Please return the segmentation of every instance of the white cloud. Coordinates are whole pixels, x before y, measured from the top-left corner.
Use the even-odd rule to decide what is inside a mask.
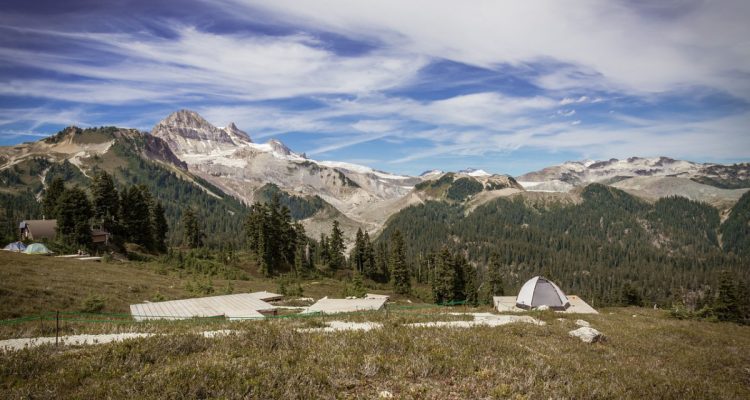
[[[501,68],[503,64],[524,65],[548,60],[567,65],[564,69],[556,68],[538,78],[537,83],[551,89],[600,88],[646,93],[661,92],[692,85],[716,88],[746,99],[750,98],[750,49],[745,40],[750,34],[750,2],[739,0],[716,2],[678,2],[663,6],[658,16],[632,2],[587,0],[576,2],[575,6],[556,0],[527,2],[521,1],[476,1],[469,4],[457,1],[419,0],[412,1],[382,0],[363,1],[331,0],[304,2],[289,0],[262,1],[256,0],[233,0],[233,4],[243,9],[263,10],[275,19],[370,40],[377,40],[392,49],[439,58],[443,58],[488,68]]]
[[[247,35],[218,35],[183,26],[172,26],[175,38],[165,39],[145,33],[123,34],[77,33],[42,31],[37,32],[102,52],[106,55],[97,60],[102,64],[92,64],[90,60],[59,53],[5,48],[0,49],[0,55],[8,62],[74,75],[87,79],[82,83],[68,82],[56,89],[55,82],[19,79],[11,81],[4,94],[34,96],[59,99],[74,95],[73,101],[114,104],[148,100],[203,98],[246,100],[274,99],[319,94],[358,94],[389,89],[408,83],[427,62],[426,57],[388,50],[378,51],[354,57],[339,56],[308,35],[270,37]]]
[[[559,103],[561,105],[567,105],[575,103],[582,103],[587,101],[589,97],[585,96],[580,96],[579,98],[575,98],[567,97],[563,98]],[[600,101],[602,100],[599,97]]]
[[[569,109],[571,110],[559,110],[558,109],[557,114],[562,116],[567,117],[573,116],[577,112],[573,109]]]
[[[26,126],[26,129],[5,129],[4,132],[12,132],[14,136],[20,136],[24,135],[35,136],[43,135],[34,131],[43,125],[49,124],[66,125],[89,125],[85,121],[92,115],[81,107],[76,107],[68,109],[52,109],[45,107],[33,107],[31,108],[10,108],[0,109],[0,127],[17,126],[17,125]]]

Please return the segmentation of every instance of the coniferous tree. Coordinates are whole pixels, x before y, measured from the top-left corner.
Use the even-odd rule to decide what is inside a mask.
[[[120,218],[123,234],[127,241],[143,246],[149,249],[154,249],[151,215],[151,195],[147,188],[140,186],[132,186],[123,190],[121,195],[120,210]]]
[[[274,275],[284,269],[294,269],[299,273],[306,263],[301,257],[306,247],[306,239],[304,228],[299,224],[294,223],[288,207],[281,205],[278,194],[275,194],[269,203],[265,204],[258,202],[252,205],[245,222],[245,230],[248,238],[248,242],[251,252],[255,255],[260,267],[260,271],[266,276]]]
[[[469,262],[464,265],[464,272],[465,282],[464,291],[466,304],[474,306],[478,306],[479,304],[477,271]]]
[[[94,222],[101,225],[102,229],[113,234],[118,234],[118,220],[120,205],[120,201],[119,194],[115,186],[112,176],[104,171],[99,171],[94,175],[91,186],[93,213]]]
[[[350,259],[353,265],[354,270],[360,273],[364,272],[364,250],[364,235],[361,229],[362,228],[358,228],[355,239],[355,244],[350,256]]]
[[[182,219],[185,235],[185,242],[188,247],[193,248],[198,248],[203,246],[203,240],[205,236],[199,224],[199,222],[192,208],[188,208],[185,212]]]
[[[152,232],[154,236],[153,240],[155,249],[161,252],[167,251],[166,238],[169,229],[165,214],[164,208],[160,202],[156,202],[153,208],[152,207],[151,218]]]
[[[378,274],[376,262],[375,257],[375,251],[372,243],[370,240],[369,233],[365,230],[363,237],[363,272],[365,276],[370,279],[376,279]]]
[[[320,264],[326,268],[330,267],[329,266],[330,260],[330,248],[327,236],[321,232],[320,239],[320,248],[319,252],[320,254]]]
[[[629,281],[623,284],[621,290],[621,304],[625,306],[642,306],[643,301],[639,292]]]
[[[734,275],[727,271],[722,271],[718,288],[718,295],[713,307],[713,310],[718,319],[722,321],[729,321],[738,322],[741,318],[741,309],[737,283]]]
[[[467,278],[468,262],[462,253],[456,253],[453,257],[454,280],[453,295],[453,301],[466,300],[467,296],[466,290],[467,288]]]
[[[439,254],[435,258],[435,272],[431,283],[434,301],[438,304],[444,304],[455,300],[454,294],[455,282],[455,273],[453,257],[447,247],[443,247]]]
[[[58,213],[57,232],[66,243],[87,248],[91,246],[91,235],[90,220],[93,214],[91,204],[85,192],[77,186],[64,190],[58,199]]]
[[[400,231],[396,230],[391,236],[390,249],[390,254],[389,263],[391,267],[391,275],[394,291],[398,294],[408,294],[411,290],[411,285],[408,265],[406,259],[406,254],[405,243]]]
[[[308,240],[303,226],[299,223],[295,223],[294,226],[296,239],[295,243],[294,266],[295,272],[300,275],[306,275],[310,269],[310,262],[308,250],[309,249]]]
[[[58,200],[65,190],[64,181],[61,177],[58,176],[53,178],[46,189],[42,201],[42,212],[45,219],[58,219]]]
[[[487,268],[487,279],[484,284],[487,289],[483,291],[484,295],[483,303],[487,304],[493,304],[493,296],[504,296],[504,285],[500,271],[501,265],[499,256],[494,253]]]
[[[390,269],[388,257],[388,247],[385,241],[379,243],[375,258],[377,273],[379,277],[379,281],[384,282],[390,282]]]
[[[329,257],[329,269],[335,270],[343,268],[346,262],[344,254],[344,249],[343,232],[341,231],[339,221],[333,220],[331,235],[328,243]]]

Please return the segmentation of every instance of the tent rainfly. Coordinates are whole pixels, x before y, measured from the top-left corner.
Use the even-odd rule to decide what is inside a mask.
[[[18,252],[23,252],[26,248],[25,244],[22,242],[18,241],[9,244],[5,246],[3,250],[7,251]]]
[[[546,306],[553,310],[565,310],[570,306],[570,302],[566,296],[558,286],[544,277],[536,276],[525,283],[522,287],[516,299],[516,306],[523,309],[529,309],[542,306]]]
[[[26,247],[24,251],[25,254],[40,254],[44,255],[53,253],[43,244],[41,243],[33,243]]]

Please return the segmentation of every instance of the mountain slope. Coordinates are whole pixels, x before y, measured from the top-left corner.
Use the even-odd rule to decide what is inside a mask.
[[[360,212],[378,203],[404,196],[419,179],[410,177],[393,175],[354,164],[331,162],[319,162],[292,151],[279,141],[273,139],[264,144],[253,143],[247,135],[230,123],[227,128],[216,128],[193,111],[179,110],[157,124],[151,134],[163,140],[178,157],[186,163],[190,172],[210,182],[225,192],[248,204],[254,201],[259,189],[270,183],[290,195],[301,197],[316,196],[353,221],[353,224],[345,224],[352,231],[347,233],[352,236],[358,225],[371,230],[378,229],[386,219]],[[318,219],[309,219],[308,224],[318,224]],[[323,226],[309,227],[314,230],[323,230]],[[322,221],[329,229],[331,221]]]
[[[156,199],[163,203],[170,229],[168,237],[173,244],[181,243],[182,231],[180,220],[184,207],[189,206],[195,207],[205,224],[205,230],[209,233],[208,242],[213,244],[226,242],[241,243],[242,220],[246,207],[211,184],[187,171],[186,164],[179,159],[161,139],[135,130],[107,127],[83,129],[75,127],[69,127],[48,138],[33,143],[0,148],[0,154],[4,162],[0,167],[0,188],[5,196],[10,196],[15,200],[5,203],[14,215],[6,219],[4,235],[15,235],[15,228],[21,219],[41,218],[39,206],[29,203],[40,197],[45,185],[57,176],[63,177],[68,185],[88,186],[95,170],[100,169],[112,174],[119,185],[145,185]]]
[[[395,230],[399,230],[409,243],[408,254],[415,276],[427,282],[432,266],[429,254],[445,246],[465,254],[483,274],[491,254],[498,254],[503,276],[511,280],[506,286],[517,287],[531,276],[542,274],[551,277],[572,293],[580,295],[596,304],[617,304],[622,282],[634,282],[648,301],[668,305],[675,290],[695,289],[704,284],[715,284],[720,270],[724,268],[733,270],[746,279],[750,278],[750,270],[740,267],[747,264],[748,259],[738,257],[746,247],[747,240],[732,240],[739,248],[729,252],[720,245],[718,234],[729,229],[727,223],[720,226],[719,210],[706,204],[678,197],[669,197],[650,203],[617,189],[599,184],[591,184],[580,190],[580,202],[560,198],[550,202],[537,199],[538,193],[521,192],[480,205],[471,213],[466,213],[467,204],[430,201],[403,209],[392,217],[378,240],[386,243]],[[737,210],[732,237],[744,237],[742,227],[748,214]]]

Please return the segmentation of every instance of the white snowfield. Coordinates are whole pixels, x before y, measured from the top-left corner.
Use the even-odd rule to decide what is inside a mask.
[[[382,172],[366,166],[351,163],[334,161],[319,161],[309,160],[321,165],[333,168],[339,168],[354,172],[365,174],[372,174],[380,178],[392,180],[402,180],[411,179],[414,177],[393,174]]]
[[[475,170],[468,173],[469,176],[478,177],[485,176],[489,176],[493,175],[481,169],[477,170]]]

